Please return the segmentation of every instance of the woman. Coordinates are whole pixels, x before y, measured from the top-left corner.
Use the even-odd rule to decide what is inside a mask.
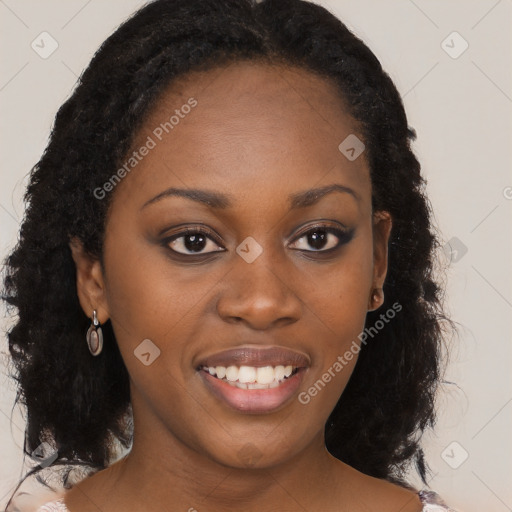
[[[9,335],[9,345],[28,415],[26,453],[43,452],[39,469],[61,476],[60,492],[39,509],[72,511],[255,510],[394,511],[449,510],[435,493],[415,489],[405,481],[405,471],[414,463],[425,484],[427,469],[419,443],[422,432],[434,424],[434,397],[441,374],[441,292],[433,275],[432,260],[437,244],[419,165],[409,145],[416,135],[409,127],[399,94],[373,53],[338,20],[320,6],[296,0],[221,0],[156,0],[140,10],[105,41],[82,76],[75,92],[58,112],[49,145],[33,172],[27,194],[28,206],[18,245],[7,260],[5,299],[20,315]],[[84,478],[70,478],[73,467],[86,467]],[[128,454],[116,460],[120,448],[130,448]]]

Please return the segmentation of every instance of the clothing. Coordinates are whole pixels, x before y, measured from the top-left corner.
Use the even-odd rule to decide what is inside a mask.
[[[432,491],[420,491],[418,494],[421,502],[424,506],[421,512],[457,512],[456,510],[449,507],[446,504],[440,497],[439,495]],[[65,508],[63,512],[66,512]]]
[[[65,505],[63,501],[63,498],[60,498],[60,499],[49,502],[43,505],[39,508],[38,508],[36,512],[69,512],[69,510]]]
[[[435,492],[429,491],[421,491],[418,493],[420,500],[424,506],[421,512],[456,512],[455,510],[448,507]],[[69,512],[63,501],[63,497],[62,498],[49,502],[38,508],[36,512]]]

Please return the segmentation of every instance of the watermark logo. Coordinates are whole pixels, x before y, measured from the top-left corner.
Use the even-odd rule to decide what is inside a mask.
[[[450,262],[456,263],[462,259],[468,251],[468,247],[458,238],[454,236],[443,246],[444,254],[449,258]]]
[[[47,59],[58,49],[59,45],[57,41],[47,32],[43,30],[31,43],[31,48],[43,59]]]
[[[58,457],[58,452],[52,448],[50,444],[46,442],[42,442],[31,454],[31,458],[36,462],[43,468],[50,466]]]
[[[457,59],[466,51],[469,46],[468,42],[457,31],[453,31],[443,40],[441,44],[441,48],[453,59]]]
[[[248,263],[251,263],[255,261],[257,257],[262,254],[263,250],[262,246],[252,237],[249,236],[242,241],[236,248],[236,253],[241,257]]]
[[[160,356],[161,352],[159,348],[149,339],[145,339],[138,345],[134,351],[135,356],[145,365],[148,366],[150,365]]]
[[[350,134],[339,144],[338,148],[341,153],[350,161],[354,161],[362,154],[365,149],[364,143],[354,134]]]
[[[454,441],[445,448],[441,454],[441,458],[453,469],[457,469],[469,458],[469,454],[460,443]]]
[[[241,461],[248,467],[252,467],[261,459],[262,455],[261,451],[252,443],[246,443],[238,452],[238,456]]]

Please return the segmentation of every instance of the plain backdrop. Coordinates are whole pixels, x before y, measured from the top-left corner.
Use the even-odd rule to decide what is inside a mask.
[[[436,431],[425,438],[425,447],[432,474],[429,485],[460,511],[508,512],[512,510],[512,445],[511,320],[512,314],[511,243],[512,224],[511,123],[511,45],[512,0],[332,0],[317,2],[327,7],[370,46],[394,81],[403,98],[410,124],[419,134],[414,149],[421,162],[430,197],[445,246],[438,257],[448,265],[447,297],[449,312],[460,328],[446,378],[439,402],[439,421]],[[0,0],[0,26],[2,57],[0,85],[1,173],[0,206],[0,254],[2,260],[16,241],[23,210],[22,196],[30,169],[38,161],[44,149],[56,111],[71,92],[78,77],[102,41],[143,2],[136,0]],[[0,508],[22,472],[23,412],[14,407],[15,385],[4,376],[7,348],[4,334],[0,340],[2,360],[0,379]],[[45,59],[30,46],[45,31],[59,44],[56,50]],[[5,330],[11,322],[5,318],[1,326]],[[51,49],[50,38],[44,48]]]

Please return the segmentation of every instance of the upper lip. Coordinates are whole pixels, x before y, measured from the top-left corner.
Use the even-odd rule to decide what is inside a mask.
[[[225,350],[208,356],[199,362],[198,369],[202,367],[231,366],[250,366],[254,367],[275,366],[284,365],[282,366],[305,367],[310,366],[311,362],[309,357],[302,353],[297,351],[278,346],[270,347],[238,346],[238,347]]]

